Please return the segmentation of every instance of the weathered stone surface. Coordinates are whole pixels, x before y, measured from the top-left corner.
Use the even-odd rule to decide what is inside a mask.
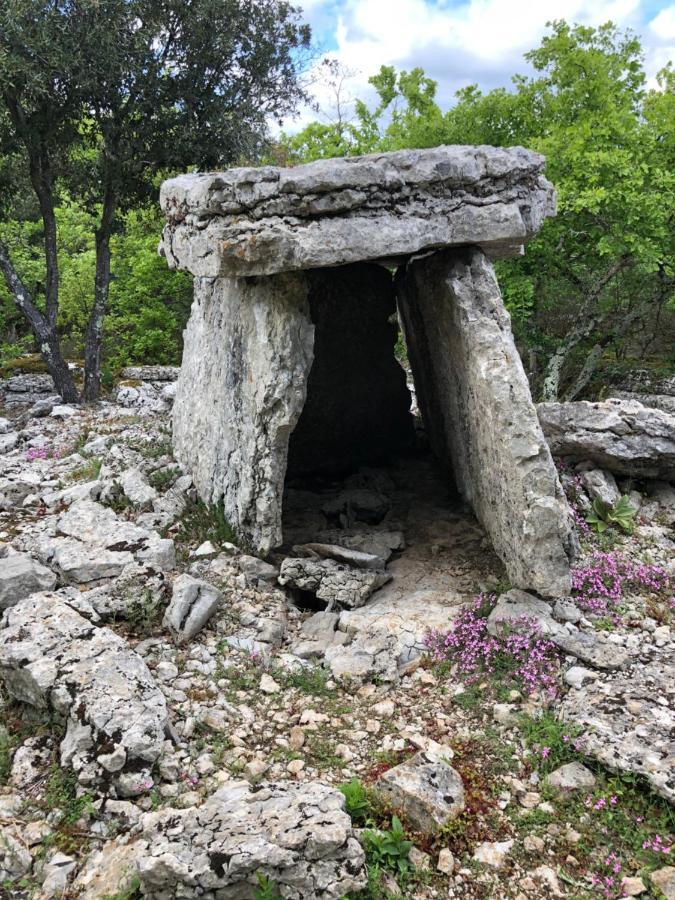
[[[174,581],[172,598],[166,610],[163,621],[164,625],[174,633],[177,639],[181,643],[191,639],[202,629],[217,609],[222,593],[215,587],[207,582],[193,577],[187,574],[182,574]]]
[[[289,169],[270,167],[233,169],[223,173],[183,175],[163,183],[160,200],[167,222],[162,245],[170,266],[186,269],[198,277],[261,275],[411,255],[421,250],[475,243],[494,256],[515,256],[555,210],[553,189],[542,175],[544,158],[523,148],[444,146],[432,149],[399,151],[361,157],[324,160]]]
[[[382,559],[376,555],[344,547],[337,544],[309,543],[293,547],[294,552],[300,552],[304,555],[313,556],[324,559],[330,559],[350,565],[356,568],[367,569],[383,569]]]
[[[340,792],[320,782],[263,785],[253,789],[244,781],[221,788],[201,806],[189,810],[163,809],[145,816],[137,863],[142,895],[148,898],[171,898],[201,895],[216,896],[222,900],[237,900],[251,896],[258,886],[257,873],[265,874],[288,900],[336,900],[366,885],[364,853],[354,834],[349,816],[344,811],[344,798]]]
[[[56,577],[52,571],[34,560],[29,555],[22,553],[14,553],[3,557],[0,553],[0,610],[14,605],[25,597],[36,592],[52,589],[56,583]]]
[[[651,873],[650,878],[652,883],[663,895],[666,900],[675,900],[675,866],[665,866]]]
[[[282,585],[313,593],[318,599],[326,601],[331,609],[335,604],[342,607],[351,608],[362,606],[372,593],[388,581],[390,577],[386,572],[360,569],[329,559],[291,558],[283,560],[278,581]]]
[[[11,697],[39,708],[49,708],[67,722],[66,734],[61,745],[61,763],[74,768],[86,784],[98,779],[105,773],[120,792],[127,794],[141,793],[153,785],[149,770],[161,751],[167,717],[165,699],[155,684],[145,663],[121,638],[107,628],[99,628],[81,614],[71,601],[58,593],[39,593],[26,598],[5,612],[0,631],[0,674]],[[85,600],[77,608],[87,607]]]
[[[563,793],[568,793],[583,789],[588,790],[592,789],[595,784],[596,779],[592,772],[579,762],[571,762],[560,767],[545,777],[544,782],[554,789]]]
[[[394,456],[411,445],[414,440],[413,420],[410,414],[410,398],[404,371],[393,356],[398,329],[391,323],[396,313],[395,290],[390,272],[377,264],[357,264],[336,269],[314,271],[308,274],[310,315],[314,328],[314,360],[308,378],[306,400],[299,420],[290,437],[287,472],[289,479],[309,472],[341,473],[365,464],[375,463]]]
[[[302,273],[255,281],[226,279],[196,281],[197,294],[185,336],[183,361],[174,408],[173,437],[175,455],[185,470],[190,472],[201,498],[210,505],[223,501],[225,518],[241,533],[247,536],[255,548],[263,552],[281,544],[281,507],[289,436],[298,421],[305,399],[307,378],[313,357],[313,327],[309,315],[307,278]]]
[[[619,490],[614,477],[611,472],[606,472],[600,469],[591,469],[581,474],[581,480],[591,500],[598,499],[612,507],[620,498],[621,494]]]
[[[137,380],[143,382],[169,382],[177,380],[179,373],[179,367],[160,365],[144,365],[140,366],[129,366],[122,369],[121,374],[122,379]]]
[[[60,577],[61,581],[70,584],[84,584],[101,579],[115,577],[121,574],[127,566],[134,562],[134,555],[128,551],[113,551],[97,546],[89,546],[73,538],[57,537],[44,544],[41,549],[41,558],[51,566]]]
[[[675,415],[628,400],[610,399],[600,402],[541,403],[537,405],[537,413],[547,440],[554,454],[575,460],[592,460],[600,467],[615,473],[638,477],[662,478],[668,480],[675,479]]]
[[[409,760],[386,771],[375,784],[375,789],[382,794],[393,807],[403,813],[415,830],[424,833],[436,831],[461,812],[465,808],[464,788],[461,776],[446,761],[430,751],[418,753]]]
[[[123,492],[126,497],[133,506],[141,510],[148,510],[152,508],[154,502],[158,496],[157,491],[150,484],[145,475],[135,468],[124,470],[120,478],[120,484]]]
[[[145,543],[149,537],[148,531],[116,515],[114,511],[90,499],[83,499],[72,504],[68,510],[57,521],[57,532],[62,535],[74,538],[92,547],[100,547],[112,550],[136,550]]]
[[[473,855],[473,859],[482,864],[497,869],[502,868],[510,851],[514,844],[514,840],[508,840],[499,842],[484,842],[478,845],[475,850]]]
[[[584,729],[584,750],[612,770],[635,772],[645,777],[656,791],[668,800],[675,801],[675,741],[675,665],[667,656],[659,662],[639,663],[627,671],[603,676],[568,693],[557,712],[561,718]]]
[[[569,557],[572,551],[572,536],[566,502],[534,409],[526,376],[512,336],[509,320],[492,267],[477,248],[443,252],[411,262],[399,282],[401,306],[409,354],[423,415],[435,455],[442,461],[450,461],[457,485],[491,538],[495,551],[503,560],[512,583],[550,596],[570,593]]]

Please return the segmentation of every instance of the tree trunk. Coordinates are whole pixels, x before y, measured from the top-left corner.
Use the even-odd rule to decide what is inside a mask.
[[[100,226],[96,232],[96,262],[94,300],[87,326],[85,342],[85,361],[84,398],[88,401],[95,401],[99,398],[101,385],[100,376],[102,335],[104,318],[107,310],[111,272],[110,240],[117,203],[113,190],[106,188]]]
[[[562,343],[551,357],[546,368],[542,389],[542,400],[547,401],[556,401],[558,397],[563,367],[573,349],[583,340],[588,337],[604,318],[593,310],[606,285],[624,268],[629,264],[629,257],[625,256],[617,260],[613,264],[602,276],[592,291],[588,293],[586,300],[574,326],[570,329]]]
[[[37,308],[31,296],[14,267],[6,247],[0,241],[0,269],[15,304],[27,319],[36,338],[42,357],[54,382],[56,391],[67,403],[78,403],[80,399],[67,365],[62,356],[56,330],[56,320],[48,321]]]
[[[602,357],[603,351],[602,345],[598,343],[594,345],[589,353],[578,377],[563,398],[566,402],[575,400],[578,395],[585,389],[593,376]]]

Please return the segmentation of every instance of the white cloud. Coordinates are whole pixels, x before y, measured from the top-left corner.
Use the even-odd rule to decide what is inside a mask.
[[[533,0],[469,0],[459,4],[441,0],[306,0],[305,9],[310,22],[321,23],[322,31],[332,28],[334,49],[328,54],[359,73],[352,83],[352,92],[361,97],[373,96],[366,80],[385,64],[404,69],[420,66],[439,83],[439,100],[444,107],[451,103],[454,93],[459,87],[476,82],[484,89],[509,84],[512,74],[528,71],[522,54],[538,45],[546,30],[546,23],[554,18],[596,26],[611,19],[621,27],[631,27],[642,34],[645,46],[647,72],[651,77],[673,54],[675,39],[675,4],[661,10],[646,27],[642,27],[641,0]],[[319,84],[315,93],[320,104],[330,104],[330,94]],[[290,127],[295,130],[314,116],[306,110],[300,120]]]

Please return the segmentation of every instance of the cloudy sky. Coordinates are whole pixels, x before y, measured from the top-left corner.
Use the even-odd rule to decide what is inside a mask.
[[[546,21],[557,19],[595,25],[611,20],[622,27],[631,28],[641,36],[645,52],[645,66],[651,78],[667,61],[675,58],[675,4],[666,0],[296,0],[313,29],[315,41],[325,55],[337,59],[353,73],[348,89],[354,96],[369,97],[367,79],[385,63],[406,70],[419,65],[440,84],[438,97],[442,106],[450,106],[455,90],[468,84],[477,83],[484,89],[509,84],[511,74],[528,71],[522,54],[537,45],[546,30]],[[324,107],[330,106],[330,90],[317,81],[313,90]],[[286,129],[294,131],[315,116],[306,109],[297,120],[285,124]]]

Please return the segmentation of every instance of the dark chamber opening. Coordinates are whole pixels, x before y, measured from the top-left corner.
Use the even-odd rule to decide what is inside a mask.
[[[414,446],[415,428],[410,410],[411,400],[404,371],[393,354],[397,336],[395,288],[391,272],[377,264],[359,263],[336,268],[315,270],[310,273],[310,314],[315,327],[314,360],[308,379],[307,398],[298,423],[290,438],[286,483],[299,477],[312,475],[341,476],[357,470],[360,466],[385,464]]]

